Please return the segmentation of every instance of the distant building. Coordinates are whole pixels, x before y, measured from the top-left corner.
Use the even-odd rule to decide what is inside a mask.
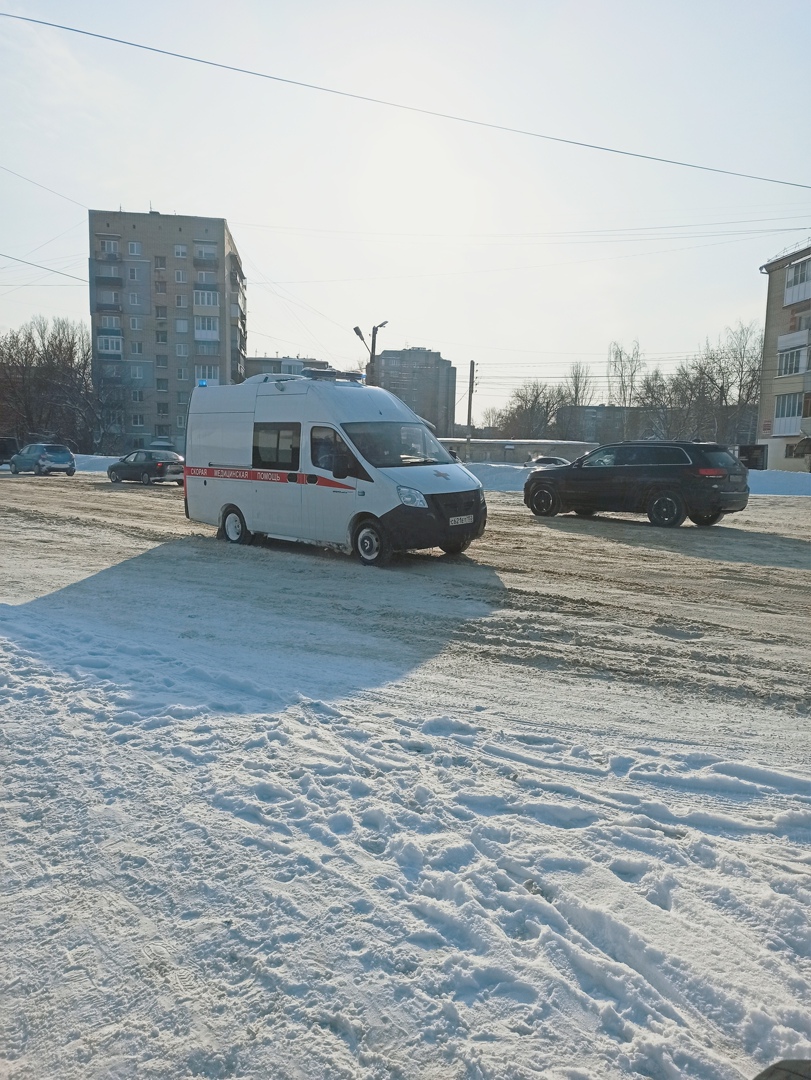
[[[331,366],[329,362],[310,358],[293,357],[278,357],[257,356],[245,358],[245,378],[260,374],[279,374],[300,375],[305,368],[316,369],[327,369]]]
[[[454,429],[456,390],[456,371],[451,362],[442,358],[440,353],[422,347],[413,347],[400,350],[383,350],[375,359],[374,383],[393,393],[402,400],[419,416],[434,425],[436,436],[453,437]],[[369,377],[369,365],[367,365],[367,380]]]
[[[104,407],[98,437],[109,447],[123,452],[153,444],[172,445],[182,452],[185,447],[185,424],[190,391],[200,378],[216,385],[242,381],[245,374],[246,326],[245,280],[240,258],[225,219],[217,218],[91,210],[89,214],[90,258],[90,303],[93,349],[93,378]]]
[[[767,301],[757,434],[757,446],[762,448],[762,463],[759,467],[792,471],[808,471],[808,459],[805,455],[811,453],[811,371],[809,367],[809,333],[811,329],[811,244],[774,259],[760,268],[768,277]]]

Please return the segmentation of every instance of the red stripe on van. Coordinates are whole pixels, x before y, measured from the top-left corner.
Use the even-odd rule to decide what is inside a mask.
[[[281,472],[274,470],[234,468],[230,467],[194,467],[186,466],[184,470],[184,477],[186,481],[191,477],[215,478],[259,482],[282,483],[289,483],[287,472]],[[352,485],[348,485],[326,477],[319,477],[316,486],[352,490]],[[296,483],[307,484],[307,474],[301,473],[296,473]]]

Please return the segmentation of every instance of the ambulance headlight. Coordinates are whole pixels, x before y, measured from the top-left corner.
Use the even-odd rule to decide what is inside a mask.
[[[418,508],[427,508],[427,503],[423,494],[416,489],[400,486],[398,484],[397,491],[401,503],[406,506]]]

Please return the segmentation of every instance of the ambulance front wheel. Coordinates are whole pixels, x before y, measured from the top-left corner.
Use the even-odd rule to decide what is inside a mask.
[[[391,544],[387,534],[379,522],[369,519],[360,523],[354,532],[353,541],[353,550],[363,565],[384,566],[391,560],[393,554]]]
[[[225,510],[222,521],[222,535],[228,542],[236,544],[248,544],[252,537],[246,526],[243,515],[237,507],[231,506]]]

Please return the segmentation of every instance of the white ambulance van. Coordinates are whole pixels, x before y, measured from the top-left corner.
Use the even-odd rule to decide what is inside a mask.
[[[365,386],[358,378],[336,372],[309,371],[301,376],[259,375],[232,386],[197,385],[192,393],[187,422],[185,497],[187,518],[219,527],[221,536],[233,543],[248,543],[254,534],[354,552],[365,565],[384,565],[395,551],[437,547],[450,554],[460,553],[485,530],[486,506],[482,484],[441,446],[425,423],[398,398],[382,388]]]

